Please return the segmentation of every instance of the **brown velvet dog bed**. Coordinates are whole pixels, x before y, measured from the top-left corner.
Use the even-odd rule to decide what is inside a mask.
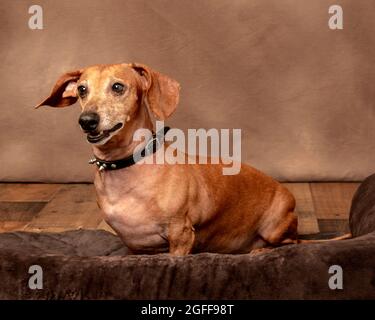
[[[17,232],[0,234],[0,299],[255,299],[320,299],[375,298],[375,175],[371,175],[360,187],[354,197],[350,217],[350,227],[355,239],[315,244],[289,245],[257,256],[243,255],[200,254],[183,257],[173,257],[166,254],[150,256],[126,256],[127,252],[118,237],[107,232],[86,230],[70,231],[57,234],[41,234]],[[28,268],[36,264],[43,268],[43,290],[31,290],[28,286],[29,277]],[[329,276],[328,270],[331,265],[340,265],[343,270],[343,290],[331,290],[328,285]]]

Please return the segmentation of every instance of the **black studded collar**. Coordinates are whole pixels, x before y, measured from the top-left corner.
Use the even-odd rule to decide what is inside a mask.
[[[99,169],[99,171],[110,170],[116,170],[128,167],[133,165],[139,160],[146,156],[156,152],[162,145],[164,141],[165,134],[169,131],[170,127],[165,127],[155,134],[154,132],[152,139],[149,140],[144,149],[135,154],[133,154],[125,158],[111,161],[102,160],[96,157],[89,161],[90,164],[95,164]]]

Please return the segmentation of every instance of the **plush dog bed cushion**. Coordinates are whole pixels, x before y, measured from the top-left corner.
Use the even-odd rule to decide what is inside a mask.
[[[57,234],[41,234],[17,232],[0,234],[0,299],[188,299],[332,299],[375,298],[375,224],[374,199],[375,175],[366,180],[355,195],[352,207],[350,223],[351,229],[357,237],[350,240],[313,244],[290,245],[257,256],[240,255],[201,254],[182,257],[173,257],[167,254],[134,256],[128,255],[119,238],[105,231],[82,230],[65,232]],[[35,264],[40,265],[43,269],[43,290],[28,289],[28,267]],[[340,265],[343,270],[343,290],[331,290],[328,286],[329,275],[328,270],[331,265]]]
[[[350,228],[354,236],[358,236],[366,234],[371,232],[375,230],[375,173],[365,179],[356,192],[353,198],[351,209],[350,220]]]

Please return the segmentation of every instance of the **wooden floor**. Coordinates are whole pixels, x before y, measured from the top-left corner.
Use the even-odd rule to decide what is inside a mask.
[[[88,229],[103,229],[113,232],[111,228],[105,223],[96,202],[93,184],[34,184],[0,183],[0,232],[14,231],[19,230],[37,232],[45,231],[52,232],[83,228]],[[285,183],[284,185],[295,195],[297,202],[297,210],[299,221],[299,234],[304,235],[314,235],[318,234],[327,235],[334,233],[344,233],[348,231],[348,217],[352,196],[360,183]]]

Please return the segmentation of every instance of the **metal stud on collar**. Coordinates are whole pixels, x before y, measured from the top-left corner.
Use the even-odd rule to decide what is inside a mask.
[[[99,170],[99,171],[103,171],[103,170],[107,169],[107,164],[102,164],[94,158],[93,158],[88,161],[90,165],[91,164],[96,164],[98,166]],[[116,168],[116,164],[111,164],[111,168],[114,169]]]
[[[164,137],[166,133],[169,129],[169,127],[166,127],[161,130],[155,134],[153,136],[146,144],[143,150],[134,154],[123,159],[116,160],[110,161],[101,160],[96,158],[89,159],[89,164],[95,164],[98,168],[99,171],[110,170],[114,170],[128,167],[135,164],[139,160],[138,156],[144,157],[149,155],[155,152],[160,148],[163,143]],[[160,132],[163,131],[163,133]]]

